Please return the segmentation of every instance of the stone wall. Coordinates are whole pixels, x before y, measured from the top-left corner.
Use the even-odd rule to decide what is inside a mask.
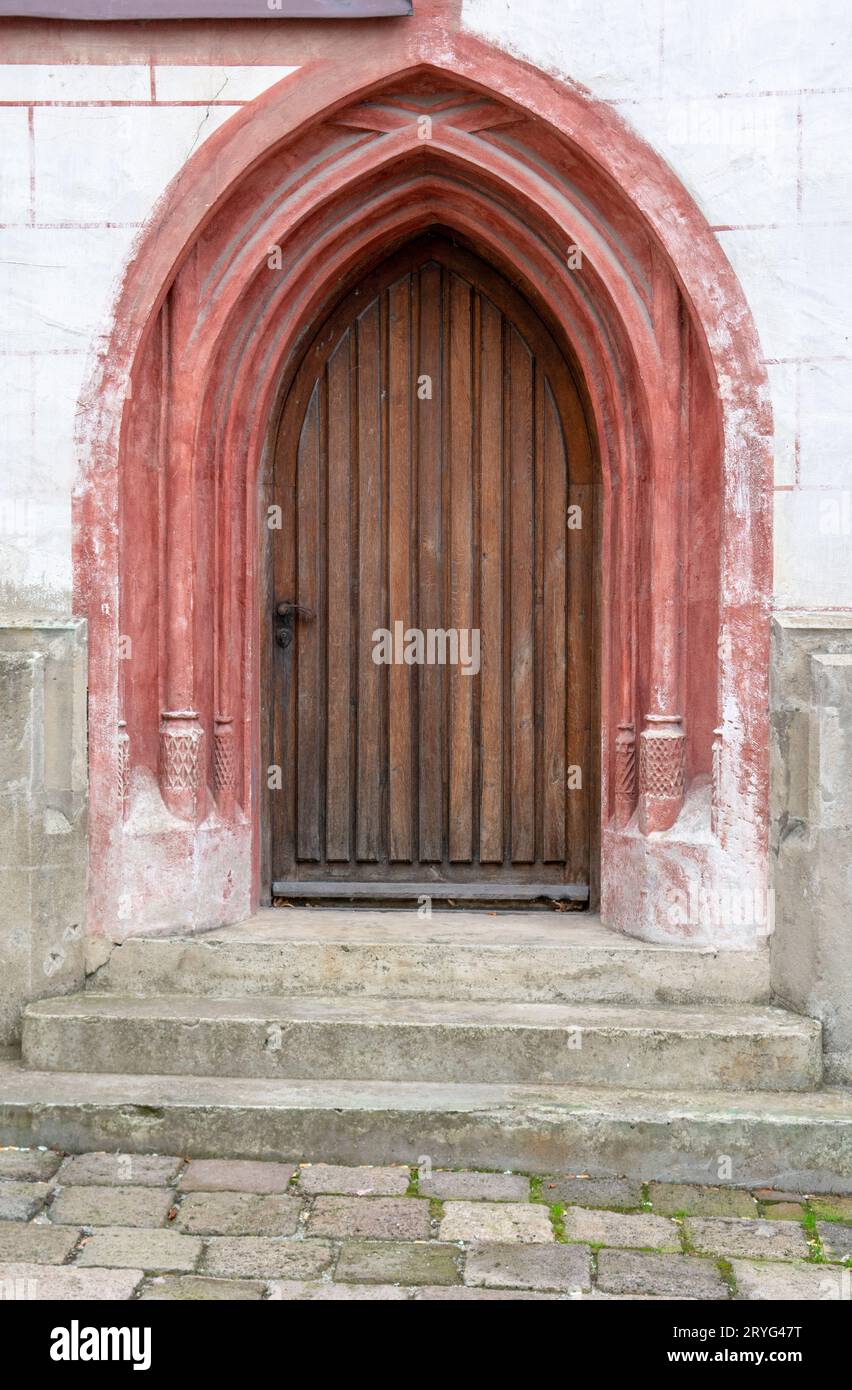
[[[848,79],[852,9],[845,0],[752,0],[745,10],[739,0],[614,0],[590,13],[586,0],[446,0],[466,28],[573,82],[607,102],[665,157],[705,212],[741,281],[757,322],[770,377],[776,436],[776,607],[852,608],[850,451],[852,366],[847,327],[852,317],[852,228],[845,203],[852,166],[852,95]],[[340,26],[290,23],[217,29],[196,25],[78,26],[92,37],[46,45],[44,35],[6,21],[0,79],[0,282],[5,311],[0,394],[0,603],[6,611],[64,614],[71,612],[71,492],[75,476],[74,415],[87,365],[106,331],[115,290],[139,232],[173,175],[207,137],[247,102],[320,53],[346,57]],[[368,44],[369,22],[359,32]]]
[[[775,929],[771,949],[773,989],[785,1003],[824,1022],[826,1074],[830,1081],[852,1084],[852,624],[848,616],[801,613],[780,618],[774,623],[772,681],[772,852],[775,869]]]
[[[0,983],[0,1049],[17,1041],[21,1005],[29,999],[80,989],[83,980],[86,858],[86,653],[84,622],[43,622],[0,626]]]
[[[778,926],[774,946],[776,987],[793,1005],[824,1017],[835,1075],[848,1074],[852,1036],[842,1014],[842,989],[849,991],[848,821],[839,769],[852,712],[847,698],[852,604],[852,488],[850,484],[852,357],[852,229],[846,205],[852,162],[852,97],[848,77],[852,14],[847,0],[753,0],[745,11],[739,0],[616,0],[591,12],[584,0],[467,0],[448,6],[468,29],[587,89],[616,110],[667,159],[702,208],[739,276],[756,319],[771,385],[775,428],[775,536],[774,811]],[[0,1043],[12,1039],[18,998],[72,987],[82,966],[73,933],[81,918],[85,726],[80,627],[72,622],[71,497],[77,471],[75,416],[82,383],[108,332],[112,302],[141,230],[170,180],[195,149],[247,102],[329,48],[346,57],[336,26],[264,25],[223,45],[195,25],[87,28],[88,38],[45,45],[44,34],[7,21],[0,84],[0,290],[4,307],[0,401],[0,610],[19,626],[0,628],[0,697],[3,701],[0,963],[6,985],[0,1005]],[[64,682],[74,718],[38,726]],[[66,746],[46,757],[57,730]],[[806,606],[811,615],[803,626],[792,611]]]

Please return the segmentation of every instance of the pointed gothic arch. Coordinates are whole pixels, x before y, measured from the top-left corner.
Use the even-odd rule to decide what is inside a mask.
[[[110,931],[240,920],[261,896],[260,850],[258,498],[270,417],[288,369],[335,297],[377,259],[435,224],[450,229],[513,280],[558,334],[572,362],[597,441],[602,501],[600,624],[601,737],[600,760],[601,910],[606,923],[641,936],[744,941],[754,926],[721,919],[710,931],[681,910],[700,891],[722,896],[747,875],[760,888],[766,873],[767,696],[771,446],[766,384],[751,317],[731,268],[700,213],[668,167],[605,107],[471,37],[435,38],[416,28],[345,66],[316,62],[284,80],[211,137],[172,183],[137,249],[117,300],[113,333],[86,392],[76,523],[76,604],[90,619],[91,926]],[[119,637],[130,637],[131,661],[121,661]]]

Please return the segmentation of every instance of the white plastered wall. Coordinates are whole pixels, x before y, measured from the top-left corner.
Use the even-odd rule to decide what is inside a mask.
[[[847,207],[852,165],[852,5],[840,0],[613,0],[591,8],[585,0],[463,0],[463,22],[477,33],[586,88],[616,109],[668,160],[705,212],[740,278],[755,315],[771,383],[776,433],[776,601],[778,608],[852,609],[852,346],[852,218]],[[289,68],[137,65],[0,65],[0,301],[4,305],[0,379],[0,608],[14,612],[66,614],[70,611],[71,565],[70,501],[74,472],[74,410],[89,356],[103,340],[115,287],[141,227],[169,180],[194,149],[247,101],[293,70]]]

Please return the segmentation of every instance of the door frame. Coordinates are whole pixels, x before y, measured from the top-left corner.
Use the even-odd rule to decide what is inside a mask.
[[[80,396],[78,481],[74,501],[74,603],[89,632],[90,931],[112,934],[198,929],[245,918],[258,902],[260,878],[257,607],[257,476],[281,367],[325,297],[355,263],[437,221],[481,240],[539,310],[548,304],[576,348],[596,423],[602,469],[601,714],[601,914],[609,926],[642,939],[745,946],[761,934],[755,923],[726,913],[706,921],[679,910],[693,888],[722,904],[766,892],[768,873],[768,671],[772,533],[772,426],[766,373],[748,303],[715,234],[671,168],[605,104],[476,38],[453,21],[436,27],[430,0],[414,18],[360,45],[343,34],[334,56],[307,63],[222,125],[182,168],[137,242],[113,307],[113,323]],[[124,637],[133,643],[134,661],[121,660]],[[282,252],[274,275],[270,247]]]
[[[591,551],[590,616],[587,646],[590,680],[590,710],[588,748],[588,895],[577,892],[575,884],[506,883],[502,892],[498,882],[471,875],[470,881],[378,882],[353,885],[351,893],[334,892],[331,885],[305,883],[305,894],[281,885],[288,896],[347,899],[411,899],[430,888],[434,898],[467,901],[563,901],[596,912],[600,903],[600,818],[596,811],[600,800],[600,633],[601,541],[600,468],[594,422],[570,342],[553,314],[534,308],[521,289],[490,261],[487,253],[451,229],[438,224],[418,230],[414,236],[356,266],[319,309],[285,364],[269,421],[259,482],[260,591],[257,638],[260,664],[260,715],[261,769],[274,765],[274,647],[271,637],[275,597],[271,557],[274,533],[263,522],[275,500],[273,488],[275,457],[288,399],[298,380],[300,369],[312,350],[323,351],[354,291],[362,289],[369,294],[434,249],[436,259],[468,273],[472,283],[485,290],[500,310],[538,339],[551,361],[551,372],[568,372],[583,418],[589,445]],[[261,779],[261,869],[260,902],[267,905],[278,895],[272,876],[274,819],[268,779]]]

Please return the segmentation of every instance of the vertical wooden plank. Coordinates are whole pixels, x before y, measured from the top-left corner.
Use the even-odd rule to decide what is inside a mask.
[[[599,830],[599,816],[594,814],[595,832],[593,836],[592,807],[599,807],[599,740],[596,734],[598,704],[595,617],[599,577],[593,570],[594,557],[600,553],[595,502],[596,492],[591,445],[583,411],[573,383],[566,371],[561,381],[552,384],[559,411],[567,455],[568,494],[567,505],[570,521],[565,533],[568,592],[566,645],[567,653],[567,690],[566,705],[568,784],[566,791],[566,878],[573,882],[591,882],[592,843]]]
[[[418,459],[417,498],[418,526],[418,625],[423,629],[443,627],[442,614],[443,543],[442,528],[442,275],[437,265],[426,265],[419,274],[419,338],[416,376],[430,378],[431,398],[418,399],[416,425]],[[439,862],[443,859],[443,720],[442,705],[443,671],[437,666],[423,665],[417,668],[419,679],[419,746],[418,833],[420,861]]]
[[[393,633],[396,621],[403,623],[403,632],[414,623],[411,575],[412,498],[411,487],[411,413],[415,399],[411,357],[411,279],[410,275],[390,287],[388,294],[389,338],[388,365],[388,557],[389,627]],[[395,663],[388,672],[388,852],[390,861],[411,861],[413,851],[413,783],[412,667]]]
[[[320,857],[321,711],[324,707],[319,623],[316,616],[311,620],[293,619],[293,644],[296,652],[297,692],[297,855],[300,860],[317,861]],[[300,434],[297,462],[298,549],[297,560],[298,591],[296,601],[318,615],[320,594],[319,569],[321,550],[320,450],[321,446],[321,383],[317,382],[313,389]]]
[[[356,854],[358,860],[376,862],[382,855],[382,679],[384,668],[372,660],[374,631],[386,625],[382,599],[383,518],[382,513],[381,360],[380,305],[377,300],[360,315],[357,322],[359,556],[358,561],[358,700]]]
[[[542,524],[543,574],[542,689],[542,855],[545,862],[563,862],[565,857],[566,735],[566,554],[567,463],[561,425],[549,384],[542,373],[542,431],[540,441],[544,495]]]
[[[596,781],[591,764],[593,753],[591,737],[592,676],[591,668],[592,596],[592,574],[591,561],[594,522],[593,489],[589,483],[575,483],[569,454],[569,474],[568,507],[578,509],[583,525],[567,530],[569,589],[567,648],[567,753],[569,768],[580,768],[581,785],[571,786],[577,779],[576,773],[571,776],[566,794],[566,874],[570,881],[588,882],[589,862],[589,805],[590,789]]]
[[[452,274],[449,287],[449,540],[449,626],[459,634],[459,654],[473,650],[462,645],[463,633],[470,644],[474,619],[473,558],[472,400],[471,375],[472,292],[469,284]],[[473,855],[472,797],[473,745],[473,709],[477,678],[458,665],[448,666],[446,676],[449,695],[448,855],[451,862],[471,862]]]
[[[481,633],[480,757],[481,779],[480,802],[480,862],[499,863],[503,860],[503,773],[504,757],[503,734],[503,630],[503,413],[502,314],[488,299],[481,299],[481,341],[479,402],[481,487],[480,623]]]
[[[348,861],[351,852],[350,715],[351,683],[351,471],[352,420],[351,413],[352,332],[347,328],[327,366],[328,418],[327,508],[326,544],[328,575],[325,620],[327,687],[326,858],[330,861]]]
[[[272,574],[268,611],[263,629],[270,654],[270,668],[274,675],[271,754],[263,770],[271,818],[271,878],[285,878],[292,875],[296,858],[296,809],[297,779],[292,773],[296,766],[296,684],[295,655],[292,645],[286,653],[273,640],[276,627],[274,604],[281,599],[297,593],[296,568],[298,515],[296,501],[298,447],[301,423],[291,408],[283,417],[276,443],[272,503],[281,507],[282,531],[268,528],[269,562]]]
[[[511,510],[509,592],[510,636],[511,809],[511,858],[514,863],[532,863],[535,859],[535,740],[534,717],[534,576],[535,545],[534,516],[534,416],[532,359],[526,344],[514,328],[510,328],[508,341],[509,439],[510,500]]]

